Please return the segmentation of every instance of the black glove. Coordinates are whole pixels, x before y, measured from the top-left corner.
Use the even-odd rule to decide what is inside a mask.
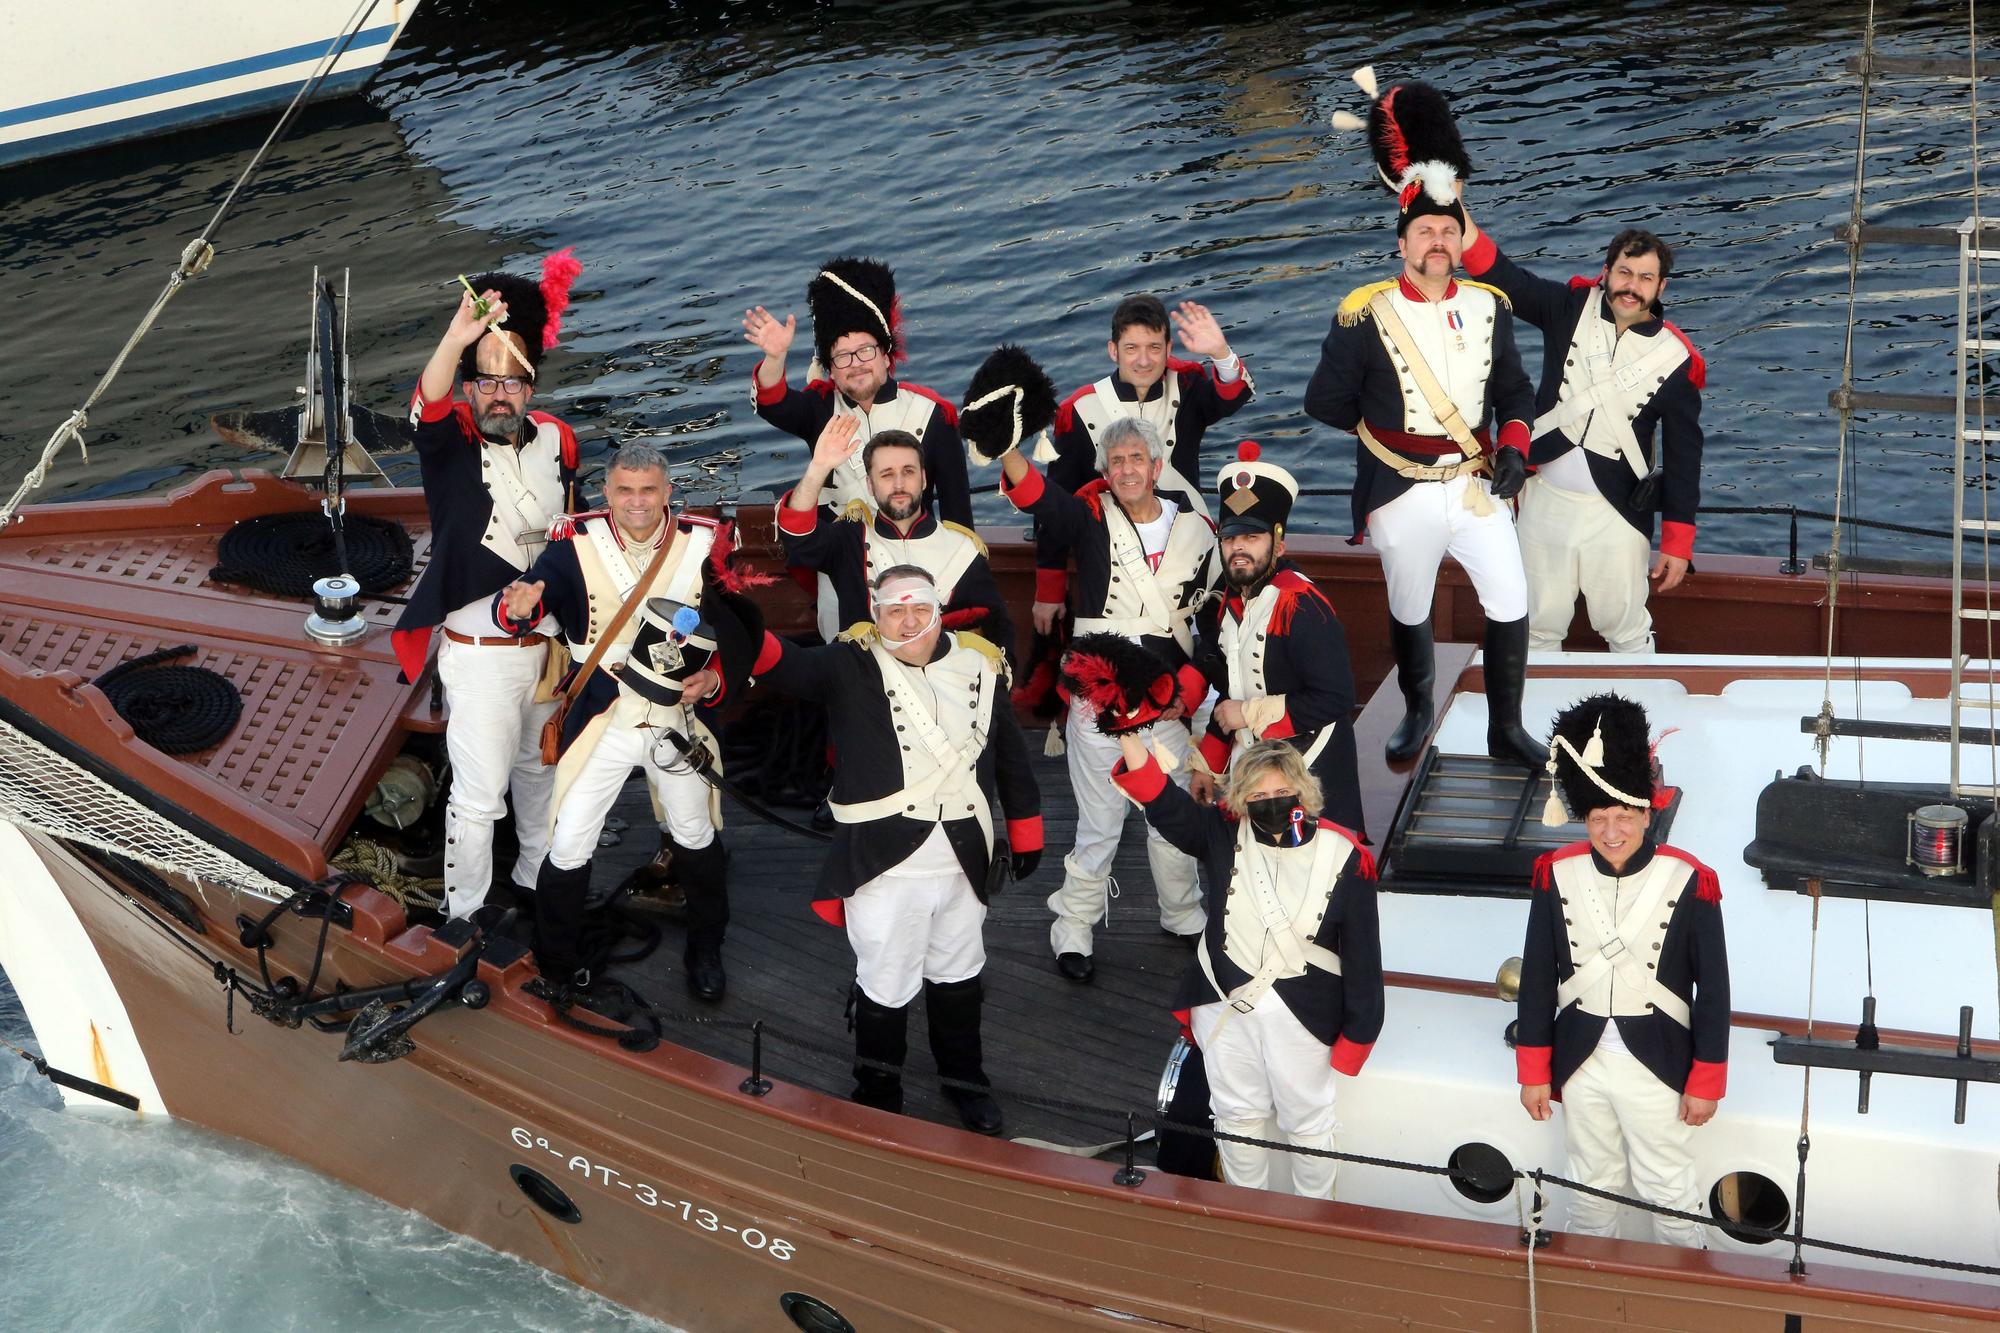
[[[1521,491],[1526,479],[1525,457],[1519,449],[1503,447],[1495,450],[1491,458],[1492,475],[1491,492],[1493,497],[1500,500],[1511,500]]]
[[[1012,876],[1016,882],[1024,881],[1032,875],[1039,865],[1042,857],[1042,850],[1038,848],[1025,851],[1013,851],[1010,855],[1010,867]]]
[[[1635,515],[1649,515],[1658,509],[1659,492],[1663,479],[1663,469],[1656,468],[1636,482],[1632,491],[1626,502],[1626,508]]]

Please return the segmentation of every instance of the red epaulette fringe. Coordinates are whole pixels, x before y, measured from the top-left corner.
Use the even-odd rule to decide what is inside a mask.
[[[746,564],[739,568],[733,558],[736,545],[736,526],[734,522],[726,520],[719,523],[716,537],[710,548],[708,563],[712,574],[721,588],[733,593],[744,593],[750,588],[770,585],[776,581],[774,576],[763,574]]]
[[[1550,889],[1553,883],[1553,868],[1557,853],[1551,852],[1538,857],[1535,863],[1532,878],[1533,889],[1544,891]]]
[[[1298,606],[1307,598],[1315,599],[1324,606],[1330,615],[1336,614],[1333,604],[1316,585],[1300,576],[1292,576],[1280,584],[1281,590],[1276,602],[1270,624],[1270,632],[1282,634],[1287,632]]]

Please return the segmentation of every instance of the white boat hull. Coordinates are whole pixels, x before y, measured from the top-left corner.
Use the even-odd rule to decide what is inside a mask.
[[[135,0],[77,0],[61,5],[35,1],[0,6],[0,166],[252,115],[282,106],[297,93],[358,11],[355,0],[204,0],[170,5],[142,4]],[[357,91],[387,56],[421,0],[380,0],[319,90],[320,97]]]

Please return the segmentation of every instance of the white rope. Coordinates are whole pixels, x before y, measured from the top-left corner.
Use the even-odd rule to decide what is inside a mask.
[[[141,340],[149,333],[169,301],[188,282],[206,271],[215,257],[214,239],[244,186],[260,169],[271,148],[289,127],[306,99],[320,86],[382,0],[360,0],[345,29],[333,40],[253,158],[239,176],[201,233],[184,248],[180,261],[152,305],[85,400],[52,434],[38,460],[0,508],[0,530],[12,523],[29,493],[42,487],[55,458],[73,440],[87,463],[83,429],[88,423],[88,412],[106,393]]]
[[[1530,1333],[1538,1333],[1538,1291],[1535,1261],[1540,1225],[1544,1216],[1546,1202],[1529,1176],[1516,1176],[1515,1191],[1517,1210],[1527,1248],[1526,1270],[1528,1293],[1528,1310],[1530,1317]],[[1531,1193],[1535,1202],[1531,1207],[1526,1196]]]

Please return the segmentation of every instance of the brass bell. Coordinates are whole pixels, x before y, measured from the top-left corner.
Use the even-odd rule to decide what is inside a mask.
[[[1517,955],[1507,959],[1501,964],[1496,974],[1495,987],[1498,998],[1507,1003],[1515,1002],[1519,997],[1523,964],[1523,959]]]

